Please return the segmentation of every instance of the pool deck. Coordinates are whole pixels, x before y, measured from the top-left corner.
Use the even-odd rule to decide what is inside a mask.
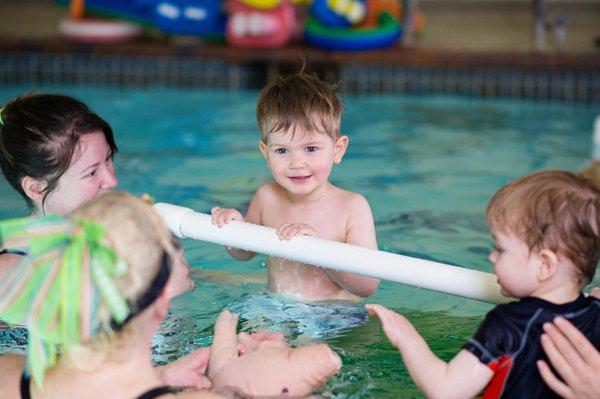
[[[495,74],[493,86],[498,86],[515,76],[506,78],[503,74],[518,71],[537,74],[533,79],[550,82],[550,86],[563,85],[554,82],[556,77],[569,79],[572,74],[578,75],[577,81],[566,81],[568,92],[575,85],[583,95],[567,95],[595,101],[600,97],[600,0],[548,0],[549,16],[561,10],[568,14],[567,36],[562,46],[558,49],[551,29],[548,33],[546,51],[533,51],[531,0],[420,0],[420,8],[426,16],[426,32],[409,48],[400,43],[389,49],[354,53],[321,50],[302,43],[292,44],[280,49],[268,50],[246,50],[208,42],[199,38],[170,36],[151,30],[133,42],[113,44],[86,44],[69,42],[59,36],[57,26],[67,13],[66,8],[55,5],[51,0],[4,0],[0,6],[0,56],[28,55],[33,54],[92,56],[126,57],[190,60],[198,61],[217,60],[232,65],[260,70],[261,77],[255,80],[261,84],[280,73],[296,71],[305,63],[314,71],[336,78],[344,68],[358,66],[373,68],[398,68],[406,70],[424,68],[434,75],[432,81],[436,84],[436,73],[446,74],[442,83],[463,73],[478,72],[482,80],[491,73]],[[13,62],[11,74],[4,82],[12,82],[20,67]],[[412,81],[412,75],[398,79]],[[40,65],[39,69],[44,67],[43,61],[35,61]]]

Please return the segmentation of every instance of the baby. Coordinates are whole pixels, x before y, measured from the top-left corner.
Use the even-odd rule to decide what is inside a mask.
[[[600,190],[588,179],[564,171],[543,171],[518,179],[498,191],[487,207],[487,218],[496,245],[489,257],[504,295],[519,300],[494,308],[487,316],[475,335],[449,363],[436,357],[416,330],[406,318],[380,305],[367,305],[368,310],[378,315],[388,338],[399,349],[410,375],[419,387],[429,397],[444,398],[460,398],[473,397],[485,388],[485,398],[507,397],[545,398],[558,397],[543,382],[535,362],[547,359],[541,345],[540,337],[557,316],[567,319],[583,333],[597,350],[600,346],[600,299],[582,295],[583,288],[593,279],[600,257]]]
[[[376,237],[372,213],[367,200],[358,194],[343,190],[330,183],[329,178],[333,165],[340,163],[348,145],[348,137],[340,134],[342,105],[335,88],[313,76],[302,72],[285,78],[280,78],[262,90],[257,107],[257,119],[261,134],[259,147],[275,180],[259,188],[252,199],[245,217],[236,209],[212,208],[213,223],[220,227],[232,221],[243,221],[275,228],[281,240],[289,240],[296,236],[308,235],[356,245],[377,250]],[[379,284],[379,280],[349,273],[330,270],[270,256],[267,263],[269,289],[275,292],[287,294],[303,300],[352,300],[372,295]],[[229,253],[238,260],[250,260],[256,253],[228,247]]]

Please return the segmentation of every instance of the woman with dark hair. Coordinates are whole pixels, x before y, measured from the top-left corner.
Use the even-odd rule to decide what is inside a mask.
[[[118,182],[115,173],[113,157],[117,150],[111,127],[83,103],[68,96],[48,94],[29,94],[15,98],[0,109],[0,166],[4,175],[13,188],[22,195],[34,215],[56,214],[64,216],[79,206],[116,186]],[[202,386],[204,369],[207,361],[205,354],[209,350],[203,348],[166,366],[158,368],[166,382],[172,385]],[[171,298],[193,288],[181,247],[176,245],[176,258],[167,289]],[[0,279],[23,258],[24,253],[17,250],[4,250],[0,247]]]
[[[111,127],[85,104],[71,97],[51,94],[31,94],[18,97],[7,104],[0,110],[0,166],[6,179],[25,200],[33,214],[42,215],[53,213],[65,215],[80,205],[117,185],[113,160],[117,148]],[[176,296],[190,289],[192,285],[188,275],[188,268],[182,256],[179,265],[174,272],[173,278],[177,283],[173,285],[171,295]],[[0,276],[20,259],[19,254],[0,254]]]

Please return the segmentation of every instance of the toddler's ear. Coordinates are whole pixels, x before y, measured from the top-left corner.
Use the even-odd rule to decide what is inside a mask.
[[[546,281],[553,277],[557,270],[558,264],[558,257],[556,253],[548,249],[542,249],[537,255],[539,259],[539,264],[537,272],[537,277],[540,282]]]
[[[267,145],[263,141],[259,141],[259,149],[262,154],[267,161],[268,163],[267,152]]]
[[[348,146],[349,140],[348,136],[344,135],[341,135],[337,140],[335,143],[335,152],[334,161],[336,164],[341,162],[342,159],[345,153]]]

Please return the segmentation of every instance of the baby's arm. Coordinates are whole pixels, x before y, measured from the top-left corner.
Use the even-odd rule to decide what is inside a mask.
[[[375,229],[372,213],[369,205],[366,199],[360,195],[354,194],[352,201],[352,208],[349,214],[346,237],[346,243],[376,250],[378,249],[377,245]],[[340,286],[351,293],[363,297],[371,296],[376,290],[379,284],[378,279],[346,272],[337,271],[326,269],[329,276]]]
[[[232,208],[223,208],[215,207],[211,209],[212,223],[220,227],[222,227],[232,221],[238,221],[256,224],[260,224],[261,220],[260,215],[260,205],[261,201],[259,195],[260,189],[252,199],[249,206],[248,212],[245,219],[240,212]],[[231,256],[238,260],[247,261],[253,258],[257,254],[254,252],[227,246],[226,249]]]
[[[412,378],[419,388],[430,398],[469,398],[478,394],[488,384],[494,373],[470,352],[466,350],[462,350],[448,363],[441,360],[432,352],[425,341],[410,322],[404,317],[380,305],[369,304],[365,307],[380,318],[385,334],[393,345],[398,348]]]

